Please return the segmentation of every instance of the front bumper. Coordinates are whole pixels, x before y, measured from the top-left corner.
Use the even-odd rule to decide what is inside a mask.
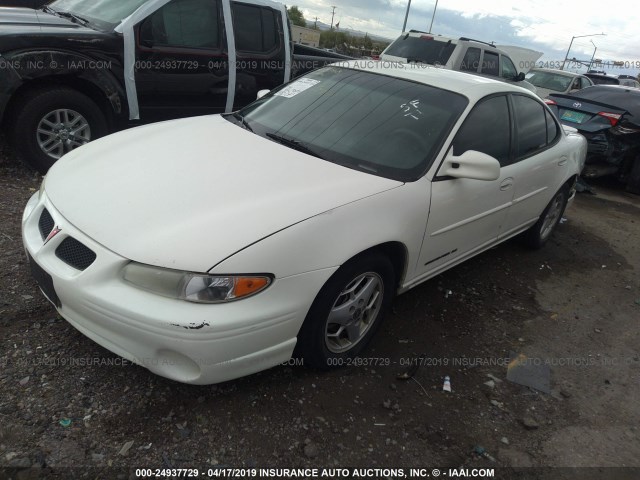
[[[136,288],[123,280],[122,269],[130,260],[116,254],[85,235],[64,219],[47,198],[36,194],[30,200],[25,210],[22,229],[24,246],[28,255],[51,279],[60,306],[56,307],[62,317],[82,333],[107,349],[162,376],[185,383],[208,384],[230,380],[272,367],[287,361],[291,358],[299,329],[317,293],[336,269],[327,269],[275,280],[267,290],[251,298],[226,304],[204,305],[159,296]],[[95,261],[83,272],[69,265],[56,256],[56,250],[69,235],[96,253]],[[46,207],[60,232],[47,242],[43,240],[38,224],[41,214]]]

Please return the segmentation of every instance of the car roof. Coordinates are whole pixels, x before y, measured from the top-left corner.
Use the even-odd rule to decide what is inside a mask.
[[[589,77],[604,78],[612,79],[616,79],[619,77],[612,75],[608,75],[605,73],[586,73],[585,76]]]
[[[538,71],[564,75],[567,76],[575,77],[580,76],[584,76],[584,74],[557,69],[543,68],[533,68],[528,71],[531,72]]]
[[[425,64],[410,64],[385,61],[363,61],[355,60],[341,63],[332,65],[391,76],[397,78],[425,84],[464,95],[474,102],[490,94],[502,92],[524,93],[539,100],[537,96],[525,88],[491,78],[466,72],[462,72],[440,68]]]
[[[640,95],[640,88],[633,87],[621,85],[607,85],[602,84],[598,85],[593,85],[586,88],[593,89],[609,89],[612,91],[616,90],[623,91],[627,91],[634,95]]]
[[[464,42],[475,43],[490,47],[501,53],[506,55],[506,53],[494,44],[480,40],[466,37],[451,37],[445,36],[438,34],[425,32],[417,30],[412,30],[402,33],[401,37],[407,35],[414,37],[431,36],[434,40],[443,41],[449,41],[453,44]]]

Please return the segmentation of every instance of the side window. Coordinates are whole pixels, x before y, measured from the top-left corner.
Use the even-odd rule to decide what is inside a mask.
[[[543,148],[547,145],[547,124],[544,107],[534,99],[520,95],[512,95],[515,114],[517,133],[517,160],[528,156]]]
[[[502,55],[502,77],[506,79],[515,79],[518,75],[517,70],[513,63],[509,57]]]
[[[506,96],[496,96],[482,101],[476,105],[470,113],[457,134],[453,143],[453,154],[458,156],[469,150],[479,151],[495,158],[504,166],[509,164],[510,150],[510,115]]]
[[[213,49],[220,48],[219,0],[173,0],[155,12],[142,23],[140,29],[140,40],[143,45],[151,47],[156,46]]]
[[[547,110],[545,110],[546,123],[547,129],[547,146],[553,143],[557,138],[559,134],[559,130],[558,126],[551,113]]]
[[[580,78],[581,84],[581,88],[585,88],[589,86],[593,85],[587,78],[583,77]]]
[[[232,9],[236,46],[237,50],[244,52],[263,53],[269,52],[278,46],[279,35],[277,27],[278,23],[278,19],[275,11],[271,9],[257,6],[237,3],[232,3]]]
[[[477,72],[480,65],[481,51],[479,48],[473,47],[467,48],[467,50],[460,66],[460,70],[463,71]]]
[[[497,53],[489,52],[485,51],[483,60],[481,73],[487,74],[488,75],[499,76],[499,56]]]

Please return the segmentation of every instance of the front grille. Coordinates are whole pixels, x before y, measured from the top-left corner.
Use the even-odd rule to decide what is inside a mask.
[[[55,253],[57,257],[72,267],[80,270],[84,270],[90,266],[96,259],[96,254],[87,247],[72,237],[66,237],[61,243],[56,250]]]
[[[45,240],[54,227],[54,221],[47,209],[44,209],[41,214],[38,224],[39,230],[41,234],[42,239]]]

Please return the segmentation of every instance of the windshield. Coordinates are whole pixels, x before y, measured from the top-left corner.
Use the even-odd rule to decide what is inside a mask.
[[[407,34],[399,38],[390,45],[383,53],[383,54],[407,59],[411,61],[418,61],[433,65],[437,64],[441,65],[445,65],[451,56],[455,48],[455,44],[450,41],[446,41],[435,40],[433,36],[425,35],[419,37],[413,36]]]
[[[569,87],[574,78],[575,77],[549,72],[538,71],[528,72],[525,78],[532,84],[537,87],[559,92],[565,92]]]
[[[48,6],[56,11],[73,13],[103,28],[115,28],[121,21],[127,17],[149,0],[56,0]]]
[[[353,169],[401,181],[413,181],[418,179],[432,163],[453,126],[469,102],[463,95],[422,84],[374,73],[336,67],[325,67],[276,90],[239,112],[248,126],[256,133],[288,146]]]

